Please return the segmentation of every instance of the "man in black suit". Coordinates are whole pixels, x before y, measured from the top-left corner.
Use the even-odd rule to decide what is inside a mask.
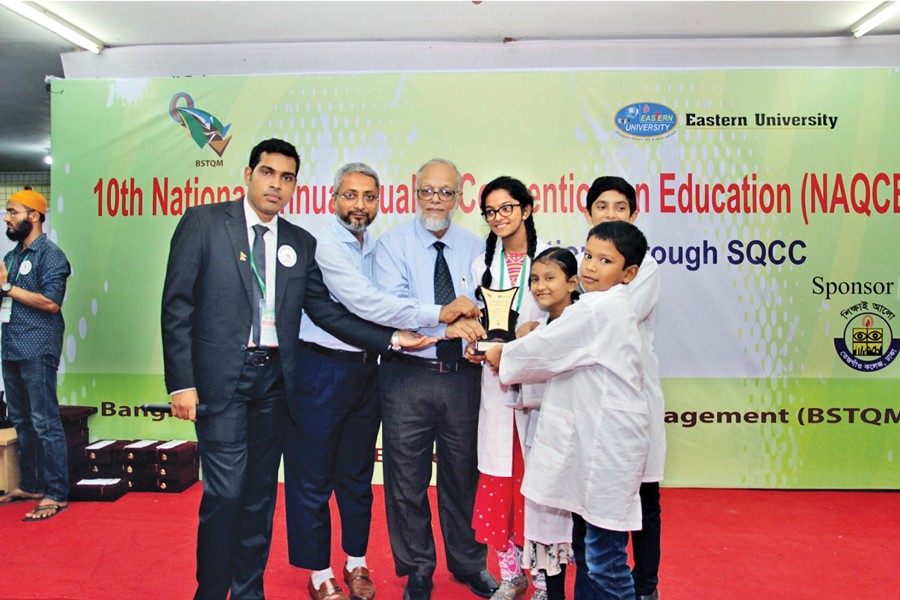
[[[264,599],[263,574],[269,553],[279,465],[284,443],[289,414],[285,395],[292,395],[301,312],[305,311],[318,325],[349,343],[374,351],[385,351],[391,346],[418,346],[434,340],[364,322],[330,299],[315,260],[315,240],[309,233],[277,216],[294,193],[300,161],[294,146],[281,140],[269,139],[253,148],[244,176],[247,196],[239,201],[193,207],[186,211],[172,238],[162,301],[162,332],[166,387],[172,398],[172,415],[195,422],[203,473],[203,497],[200,505],[197,550],[197,599],[225,599],[230,590],[232,599]]]

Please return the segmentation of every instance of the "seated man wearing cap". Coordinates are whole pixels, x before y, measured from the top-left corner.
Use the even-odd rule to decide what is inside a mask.
[[[21,475],[19,487],[0,498],[0,505],[18,502],[36,502],[24,521],[40,521],[52,518],[67,507],[68,493],[67,444],[58,411],[57,372],[62,347],[64,320],[60,309],[71,270],[65,253],[42,232],[48,203],[42,195],[31,190],[22,190],[9,196],[4,217],[8,237],[17,243],[0,264],[0,321],[2,325],[2,371],[10,419],[15,426],[19,446]]]

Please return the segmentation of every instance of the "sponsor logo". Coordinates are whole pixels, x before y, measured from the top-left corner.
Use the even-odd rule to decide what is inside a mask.
[[[193,98],[185,92],[178,92],[171,100],[169,104],[169,115],[177,123],[185,128],[187,134],[201,149],[205,146],[209,146],[220,158],[225,151],[231,139],[229,133],[230,125],[224,125],[213,115],[203,110],[195,108]]]
[[[652,140],[663,139],[674,134],[678,119],[674,111],[663,105],[651,102],[640,102],[625,106],[615,114],[615,124],[618,134],[624,137],[637,140]]]
[[[877,302],[861,301],[841,311],[841,316],[847,320],[842,336],[834,339],[835,350],[844,363],[852,369],[862,372],[872,372],[880,370],[890,365],[900,352],[900,339],[894,338],[889,321],[894,318],[894,312]]]

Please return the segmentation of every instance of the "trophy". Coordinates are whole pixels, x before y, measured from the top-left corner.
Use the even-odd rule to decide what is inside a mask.
[[[475,354],[482,355],[492,347],[515,339],[515,330],[518,314],[512,307],[516,294],[520,289],[516,287],[502,290],[495,290],[479,286],[477,296],[484,301],[482,323],[487,334],[487,339],[478,339],[475,344]]]

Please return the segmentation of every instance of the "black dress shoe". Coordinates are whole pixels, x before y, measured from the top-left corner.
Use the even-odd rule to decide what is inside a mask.
[[[433,583],[431,576],[424,576],[416,574],[410,574],[403,595],[403,600],[430,600]]]
[[[453,574],[456,580],[466,584],[471,592],[479,597],[490,598],[499,587],[497,580],[487,570],[483,570],[478,572],[463,576]]]

